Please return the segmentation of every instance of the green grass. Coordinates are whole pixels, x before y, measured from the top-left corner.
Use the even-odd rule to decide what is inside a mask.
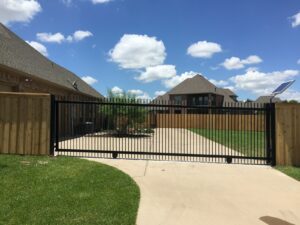
[[[124,225],[135,224],[139,202],[139,189],[135,182],[127,175],[112,167],[98,163],[76,158],[58,157],[33,157],[0,155],[0,224],[10,225],[14,224],[31,225],[57,224],[62,225],[87,224],[116,225],[120,224]]]
[[[284,166],[276,166],[275,168],[280,171],[293,178],[299,181],[300,181],[300,167]]]
[[[213,130],[205,129],[191,128],[189,130],[209,139],[235,150],[241,153],[246,156],[265,156],[265,132],[244,131],[222,130]]]

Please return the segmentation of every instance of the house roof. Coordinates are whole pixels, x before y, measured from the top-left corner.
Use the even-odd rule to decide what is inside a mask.
[[[209,93],[216,93],[217,91],[217,87],[206,79],[201,75],[195,75],[194,77],[190,78],[187,79],[180,83],[168,92],[168,94],[190,94]]]
[[[15,34],[7,28],[2,24],[0,22],[0,65],[13,69],[26,74],[30,76],[45,80],[52,83],[71,90],[78,91],[82,93],[93,97],[102,98],[103,96],[73,73],[48,59]],[[72,84],[75,80],[77,85],[77,90],[76,90]]]
[[[255,103],[270,103],[270,98],[271,100],[272,96],[262,96],[258,97],[255,101]],[[280,102],[281,102],[281,99],[277,97],[274,97],[272,100],[273,103]]]
[[[229,89],[218,88],[213,84],[201,75],[195,75],[194,77],[186,79],[165,94],[161,96],[158,96],[155,100],[155,102],[169,100],[169,96],[171,95],[184,94],[195,94],[208,93],[212,93],[225,96],[224,97],[224,104],[227,103],[232,103],[236,102],[229,96],[237,96],[236,94]]]

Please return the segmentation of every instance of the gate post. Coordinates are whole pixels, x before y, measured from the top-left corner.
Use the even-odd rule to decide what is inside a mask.
[[[265,110],[266,116],[266,123],[265,127],[266,131],[266,145],[267,157],[267,161],[271,166],[275,166],[276,164],[276,139],[275,120],[275,103],[268,103],[264,106],[266,106],[266,112]]]

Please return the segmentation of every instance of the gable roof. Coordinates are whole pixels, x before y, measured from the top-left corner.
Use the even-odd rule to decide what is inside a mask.
[[[233,96],[237,96],[236,94],[229,89],[218,88],[213,84],[201,75],[198,74],[193,77],[187,79],[180,83],[165,94],[160,96],[157,96],[154,100],[155,103],[164,102],[170,99],[170,95],[191,94],[212,93],[224,96],[224,103],[222,104],[229,103],[235,103],[235,101],[230,97]]]
[[[255,101],[255,103],[270,103],[270,98],[271,100],[272,96],[262,96],[258,97]],[[281,102],[281,99],[277,97],[274,97],[272,100],[273,103],[280,102]]]
[[[206,79],[201,75],[195,75],[194,77],[186,79],[180,83],[168,92],[168,94],[190,94],[209,93],[216,93],[217,91],[217,87]]]
[[[2,24],[0,22],[0,65],[13,69],[26,74],[55,84],[73,91],[79,91],[81,93],[94,97],[99,98],[103,98],[103,96],[73,73],[48,59],[15,34],[7,28]],[[77,85],[77,90],[73,87],[72,84],[75,80]]]

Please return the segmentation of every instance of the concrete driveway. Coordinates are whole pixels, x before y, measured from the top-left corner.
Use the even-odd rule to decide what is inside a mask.
[[[105,133],[96,133],[59,142],[59,148],[62,149],[98,150],[111,151],[116,151],[121,150],[127,152],[133,151],[140,152],[176,153],[224,155],[235,156],[241,156],[242,154],[236,151],[188,130],[189,129],[171,128],[156,128],[154,133],[146,137],[131,138],[127,137],[122,138],[105,136]],[[225,158],[201,158],[197,157],[167,156],[139,155],[135,154],[135,155],[124,154],[120,157],[139,159],[153,159],[185,161],[223,162],[225,162]],[[103,153],[71,153],[74,155],[84,157],[92,157],[111,158],[111,154]],[[242,160],[234,159],[233,162],[239,162],[257,164],[265,164],[265,161],[261,160]],[[68,153],[60,152],[59,155],[69,155]],[[253,152],[256,151],[253,145]]]
[[[187,225],[192,224],[215,225],[251,225],[260,224],[279,225],[300,224],[300,182],[297,181],[267,166],[258,166],[215,164],[156,161],[130,160],[89,159],[113,166],[132,176],[139,186],[141,191],[141,199],[137,222],[138,225]]]

